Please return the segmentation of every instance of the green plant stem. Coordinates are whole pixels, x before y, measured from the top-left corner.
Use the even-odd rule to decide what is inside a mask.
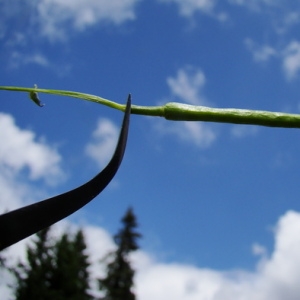
[[[215,122],[239,124],[258,125],[272,127],[295,128],[300,128],[300,115],[277,112],[264,111],[240,109],[231,109],[213,108],[201,106],[197,106],[171,102],[161,106],[142,106],[132,105],[131,110],[132,114],[163,117],[168,120],[181,121],[196,121]],[[70,91],[33,88],[24,88],[16,87],[0,86],[0,90],[27,92],[27,93],[34,92],[65,96],[77,98],[105,105],[109,107],[123,111],[125,110],[125,105],[120,104],[110,100],[96,96],[88,94]]]

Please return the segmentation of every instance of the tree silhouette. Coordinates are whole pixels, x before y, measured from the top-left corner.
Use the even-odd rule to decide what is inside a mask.
[[[105,291],[105,300],[136,300],[135,295],[132,290],[133,285],[134,271],[130,265],[129,256],[130,253],[139,249],[137,241],[141,236],[141,234],[135,231],[137,224],[136,217],[133,212],[132,208],[129,208],[122,220],[123,226],[119,232],[114,237],[115,242],[117,245],[117,249],[109,255],[110,261],[107,265],[107,273],[106,277],[99,280],[99,289]]]
[[[85,253],[86,247],[82,230],[78,231],[73,240],[65,233],[57,243],[55,248],[56,252],[56,267],[53,275],[52,286],[54,290],[58,291],[59,297],[57,300],[87,300],[94,299],[88,294],[89,284],[89,274],[87,270],[89,266],[88,257]]]
[[[16,300],[39,299],[51,300],[55,298],[55,292],[51,288],[51,284],[54,267],[54,258],[53,247],[49,243],[48,237],[49,227],[36,234],[37,239],[35,242],[34,247],[28,247],[26,253],[27,255],[28,265],[21,263],[18,264],[17,268],[13,270],[17,280],[15,291]]]
[[[60,239],[55,242],[49,239],[49,228],[48,228],[37,233],[37,239],[32,247],[27,247],[27,256],[28,264],[19,263],[17,267],[13,269],[17,283],[14,289],[16,300],[38,300],[42,299],[49,300],[92,300],[93,298],[88,294],[89,284],[89,274],[87,270],[89,265],[88,260],[88,256],[84,253],[86,248],[83,232],[80,229],[72,240],[67,233],[63,234]]]

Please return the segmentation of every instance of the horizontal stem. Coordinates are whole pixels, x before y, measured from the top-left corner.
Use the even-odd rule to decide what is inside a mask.
[[[257,125],[273,127],[294,128],[300,128],[300,115],[276,112],[240,109],[232,109],[214,108],[184,104],[180,103],[171,102],[161,106],[144,106],[132,105],[131,110],[132,114],[163,117],[168,120],[181,121],[196,121],[215,122],[239,124]],[[125,105],[120,104],[110,100],[93,95],[70,91],[33,88],[24,88],[16,87],[0,86],[0,90],[16,91],[21,92],[35,92],[65,96],[77,98],[105,105],[109,107],[123,111],[125,110]]]
[[[49,94],[52,94],[60,96],[65,96],[82,99],[85,100],[98,103],[117,109],[124,111],[125,111],[125,105],[121,105],[115,102],[93,95],[82,93],[70,91],[60,90],[42,89],[38,88],[29,88],[5,86],[0,86],[0,90],[4,90],[20,92],[29,92],[27,93],[34,92]]]

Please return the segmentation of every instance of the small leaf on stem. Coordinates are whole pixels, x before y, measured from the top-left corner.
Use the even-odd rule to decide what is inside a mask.
[[[42,103],[38,97],[38,93],[33,91],[32,90],[29,94],[30,99],[35,102],[38,106],[42,107],[46,105]],[[34,84],[34,88],[37,88],[37,86],[38,85]]]

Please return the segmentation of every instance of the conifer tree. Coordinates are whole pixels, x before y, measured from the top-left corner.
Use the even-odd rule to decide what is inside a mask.
[[[37,238],[34,247],[27,247],[27,255],[28,265],[23,264],[19,262],[18,268],[13,270],[17,280],[17,285],[15,291],[16,300],[41,299],[50,300],[55,299],[55,291],[50,290],[52,278],[53,270],[53,261],[54,257],[53,252],[53,248],[49,244],[48,238],[49,228],[48,228],[41,231],[36,234]]]
[[[105,300],[136,300],[135,295],[132,290],[134,275],[134,271],[130,264],[129,257],[130,253],[140,248],[137,243],[137,239],[142,235],[135,231],[137,224],[136,217],[133,212],[132,208],[129,208],[122,219],[123,227],[114,237],[117,247],[116,251],[110,254],[111,260],[107,265],[107,273],[106,277],[99,280],[99,289],[105,291]]]
[[[88,260],[88,256],[84,253],[86,249],[83,232],[79,230],[72,241],[69,236],[65,233],[57,243],[55,249],[56,253],[56,263],[57,267],[55,269],[52,282],[52,288],[58,292],[59,296],[58,300],[89,300],[94,299],[88,294],[89,284],[89,276],[88,269],[89,265]]]
[[[17,281],[16,287],[14,289],[16,300],[38,300],[42,299],[49,300],[90,300],[94,299],[88,293],[89,286],[88,257],[84,252],[86,248],[83,232],[80,229],[72,240],[67,233],[63,234],[60,239],[55,242],[48,239],[49,228],[37,233],[37,239],[33,247],[28,247],[27,252],[27,256],[28,264],[19,264],[17,268],[12,269]]]

